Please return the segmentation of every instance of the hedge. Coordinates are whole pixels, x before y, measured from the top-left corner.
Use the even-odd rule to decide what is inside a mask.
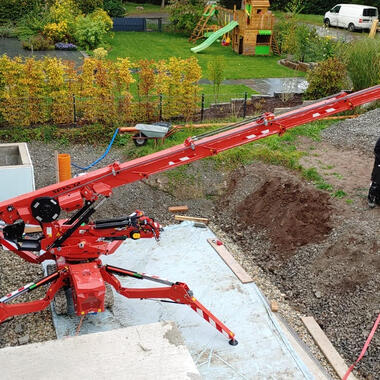
[[[45,58],[41,60],[27,59],[23,61],[19,58],[11,59],[5,55],[0,58],[0,121],[9,126],[27,126],[47,123],[66,124],[73,122],[73,108],[75,109],[76,121],[87,123],[99,122],[108,125],[116,125],[139,121],[147,121],[158,120],[161,115],[165,119],[176,117],[190,119],[195,112],[199,88],[197,84],[202,75],[201,70],[195,58],[182,59],[173,57],[166,61],[155,62],[146,59],[132,64],[127,58],[114,61],[87,58],[79,69],[75,68],[73,63],[55,58]],[[160,101],[163,114],[159,115],[159,106]]]

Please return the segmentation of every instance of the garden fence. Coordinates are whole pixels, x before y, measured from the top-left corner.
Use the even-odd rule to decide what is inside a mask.
[[[113,20],[113,31],[133,31],[140,32],[155,31],[162,32],[162,17],[138,18],[130,18],[114,17]]]
[[[2,126],[27,126],[35,124],[39,125],[48,123],[61,124],[103,123],[109,125],[119,125],[138,122],[152,122],[162,120],[187,121],[191,120],[202,121],[206,119],[214,118],[213,110],[222,110],[223,117],[245,117],[247,113],[247,106],[250,102],[247,92],[239,94],[220,94],[216,96],[212,94],[195,94],[192,102],[187,99],[158,95],[136,98],[112,96],[98,97],[82,97],[74,95],[63,98],[41,97],[16,97],[0,99],[0,122]],[[188,110],[189,104],[193,104],[193,108]],[[11,112],[12,117],[8,117]]]

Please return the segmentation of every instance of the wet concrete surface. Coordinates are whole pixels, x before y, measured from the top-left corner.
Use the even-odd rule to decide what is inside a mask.
[[[326,37],[348,43],[360,38],[364,38],[368,37],[368,32],[367,30],[351,32],[347,30],[342,28],[332,27],[327,28],[323,26],[309,25],[316,30],[318,35],[322,37]]]
[[[301,77],[290,77],[286,78],[268,78],[248,79],[226,80],[221,83],[228,85],[235,85],[239,84],[244,85],[256,91],[262,95],[272,95],[275,93],[303,93],[307,89],[308,83],[306,79]],[[201,84],[212,84],[212,82],[206,79],[203,79],[198,82]]]
[[[23,48],[21,43],[18,39],[14,38],[0,38],[0,55],[6,54],[8,56],[12,58],[19,56],[25,58],[31,58],[40,59],[46,57],[54,57],[65,60],[69,60],[74,61],[77,65],[81,65],[83,61],[83,56],[80,51],[63,51],[59,50],[37,51],[30,51]]]

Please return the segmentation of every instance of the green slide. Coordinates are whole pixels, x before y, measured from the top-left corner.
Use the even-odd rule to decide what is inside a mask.
[[[208,47],[219,38],[223,36],[226,33],[232,30],[237,26],[238,26],[238,22],[236,21],[232,21],[224,27],[211,34],[204,42],[199,45],[192,48],[191,49],[192,52],[197,53],[203,50]]]

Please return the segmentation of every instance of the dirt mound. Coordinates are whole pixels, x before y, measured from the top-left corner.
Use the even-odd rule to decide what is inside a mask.
[[[220,227],[240,248],[244,256],[243,266],[253,262],[264,270],[290,301],[294,308],[304,314],[313,316],[345,360],[350,363],[356,360],[379,312],[380,276],[380,209],[368,210],[366,203],[366,194],[350,202],[332,197],[299,178],[297,174],[282,168],[256,163],[236,170],[231,174],[225,194],[219,200],[215,208],[215,219]],[[379,339],[376,335],[358,368],[363,378],[377,379],[376,374],[380,373],[379,350]],[[367,177],[363,171],[358,170],[358,157],[356,153],[351,162],[353,175],[347,179],[353,181],[355,186],[365,182]],[[336,166],[335,156],[329,155],[328,165]]]
[[[273,245],[282,253],[289,253],[298,247],[303,246],[309,243],[320,242],[332,229],[330,218],[332,214],[332,208],[329,200],[330,198],[328,194],[306,188],[299,183],[292,182],[278,178],[273,178],[268,180],[256,191],[246,197],[236,208],[236,214],[243,223],[250,227],[255,226],[265,230],[270,234]]]

